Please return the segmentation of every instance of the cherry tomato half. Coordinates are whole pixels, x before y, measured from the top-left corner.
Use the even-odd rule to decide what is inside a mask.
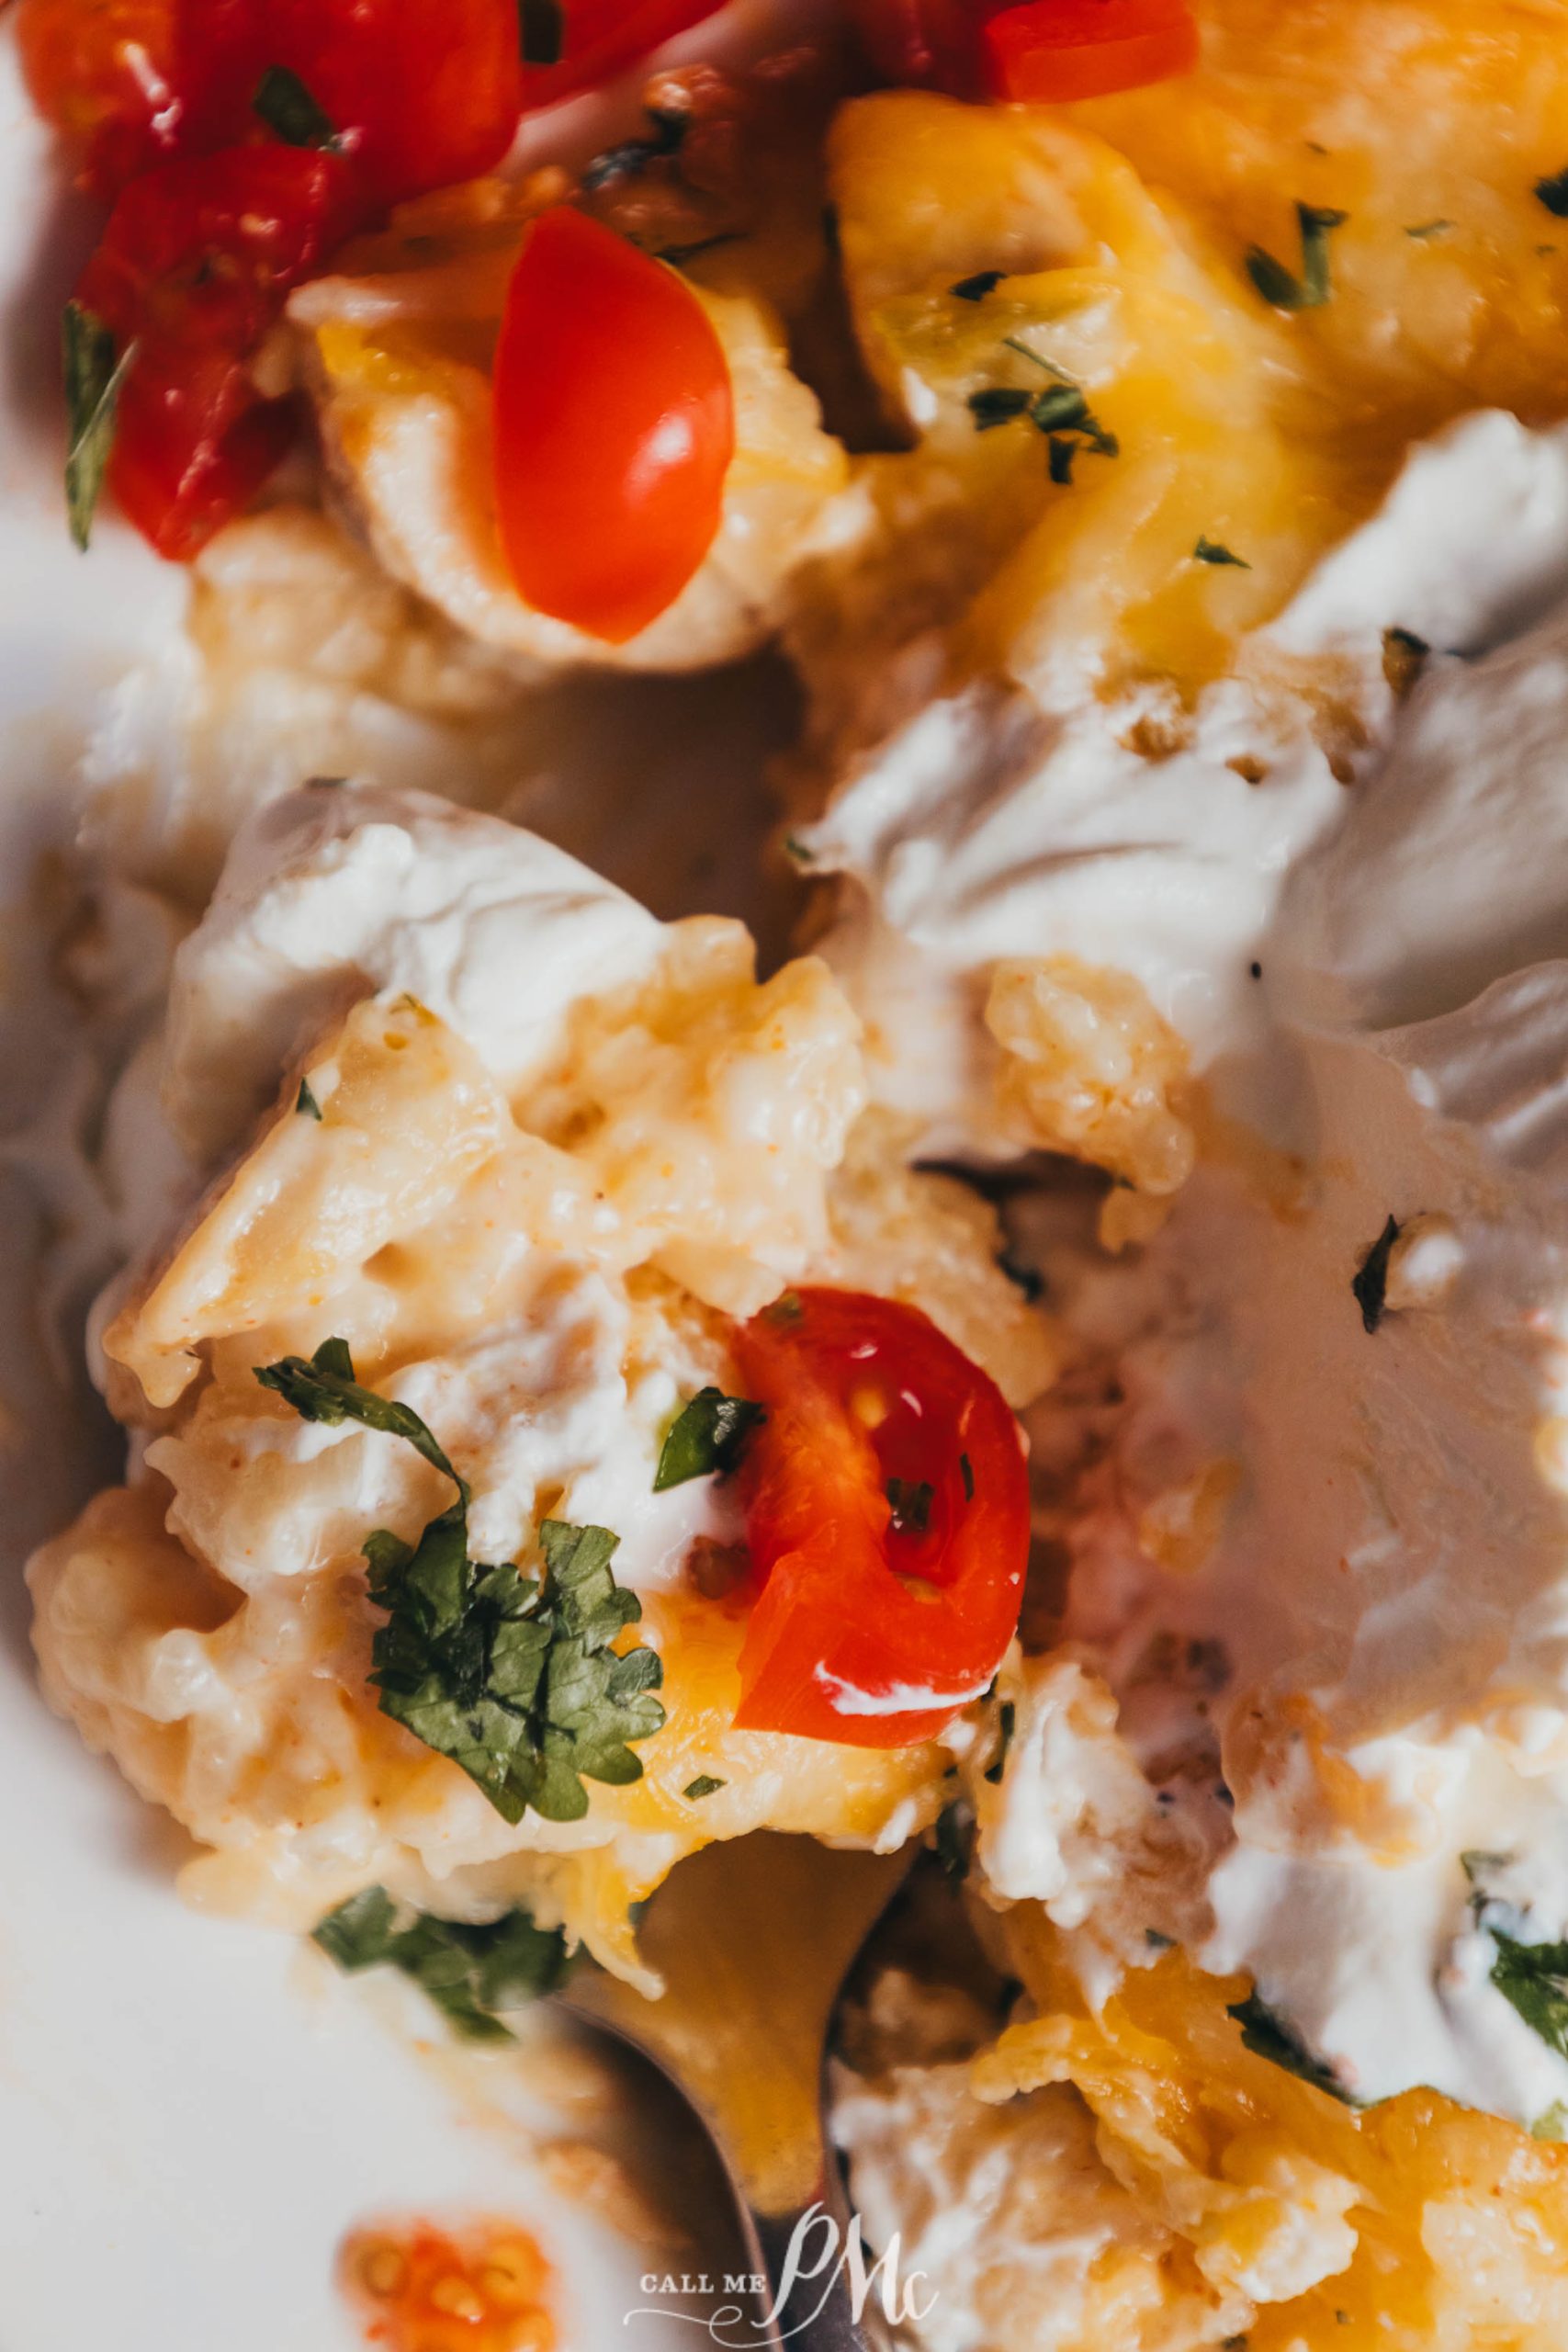
[[[869,1295],[826,1288],[796,1292],[742,1328],[735,1344],[745,1393],[766,1407],[768,1417],[750,1439],[741,1474],[752,1570],[761,1586],[740,1658],[742,1698],[736,1723],[863,1747],[904,1746],[934,1736],[986,1688],[1016,1627],[1023,1589],[1031,1528],[1028,1480],[1019,1425],[993,1382],[915,1307]]]
[[[138,347],[120,395],[109,480],[124,511],[161,554],[186,560],[252,497],[287,449],[295,424],[292,402],[263,399],[245,364],[279,312],[287,292],[355,225],[359,201],[349,166],[336,154],[261,144],[171,164],[141,176],[122,194],[77,290],[80,300],[112,330],[122,351],[133,340]]]
[[[720,525],[725,478],[734,448],[733,401],[728,363],[711,322],[694,292],[677,274],[580,212],[560,207],[542,216],[528,232],[507,294],[494,378],[494,481],[501,537],[517,593],[532,606],[613,644],[636,636],[671,604],[701,564]]]
[[[683,30],[716,13],[725,0],[560,0],[561,54],[554,64],[527,64],[524,72],[525,104],[530,111],[603,82],[622,72]]]
[[[1198,27],[1184,0],[1032,0],[1032,5],[1005,8],[986,25],[983,35],[989,90],[994,96],[1023,102],[1061,103],[1102,96],[1191,73],[1200,60]]]

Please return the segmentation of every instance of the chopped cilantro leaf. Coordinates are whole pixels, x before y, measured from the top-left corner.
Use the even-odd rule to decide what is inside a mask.
[[[1541,178],[1534,184],[1534,194],[1548,211],[1560,218],[1568,218],[1568,168],[1560,173]]]
[[[557,1990],[569,1973],[570,1962],[561,1932],[538,1928],[526,1910],[515,1909],[491,1924],[469,1925],[415,1913],[407,1924],[399,1924],[399,1911],[383,1888],[374,1885],[329,1912],[313,1929],[313,1939],[344,1972],[355,1973],[380,1965],[392,1965],[417,1984],[459,2033],[470,2040],[508,2041],[513,2037],[496,2014]]]
[[[728,1783],[724,1779],[705,1774],[698,1776],[686,1785],[682,1792],[683,1797],[689,1802],[697,1802],[705,1799],[725,1787]]]
[[[1208,565],[1251,569],[1250,563],[1235,553],[1227,547],[1201,534],[1197,539],[1193,550],[1193,560]]]
[[[804,865],[814,863],[815,854],[811,848],[794,834],[784,837],[784,846],[786,854],[795,863]]]
[[[1271,306],[1291,311],[1323,306],[1331,294],[1327,234],[1348,218],[1345,211],[1297,202],[1296,209],[1302,253],[1301,274],[1299,277],[1269,253],[1256,245],[1249,247],[1245,257],[1247,271],[1257,291]]]
[[[1490,1975],[1493,1984],[1540,2038],[1561,2055],[1568,2056],[1568,1942],[1527,1945],[1495,1928],[1492,1932],[1497,1956]]]
[[[1352,1280],[1351,1289],[1361,1313],[1365,1331],[1370,1335],[1377,1331],[1384,1312],[1388,1270],[1392,1249],[1402,1228],[1391,1214],[1379,1237],[1367,1252]]]
[[[983,1776],[989,1784],[999,1784],[1004,1776],[1007,1760],[1016,1728],[1016,1707],[1012,1701],[1003,1701],[998,1710],[999,1744],[997,1756]]]
[[[297,1114],[306,1115],[319,1123],[323,1119],[323,1114],[321,1105],[310,1085],[307,1079],[301,1078],[295,1105]]]
[[[654,1491],[660,1492],[701,1476],[734,1471],[751,1430],[765,1419],[765,1408],[750,1400],[727,1396],[716,1387],[707,1385],[688,1401],[671,1427],[663,1442],[654,1481]]]
[[[1144,1930],[1145,1942],[1149,1949],[1158,1951],[1163,1951],[1173,1948],[1175,1939],[1152,1927]]]
[[[1568,2103],[1555,2101],[1531,2122],[1529,2129],[1531,2137],[1539,2141],[1555,2143],[1568,2142]]]
[[[549,66],[559,62],[565,49],[565,17],[561,0],[520,0],[520,40],[522,62],[526,65]]]
[[[1072,483],[1074,463],[1079,446],[1077,441],[1053,434],[1048,440],[1048,468],[1051,481],[1060,486],[1066,486]]]
[[[297,148],[333,149],[340,143],[333,122],[303,81],[288,67],[274,63],[265,71],[252,99],[253,109],[282,142]]]
[[[886,1493],[892,1510],[892,1525],[902,1532],[923,1533],[929,1529],[934,1493],[933,1486],[928,1481],[914,1482],[894,1477],[887,1481]]]
[[[1031,419],[1043,433],[1057,432],[1082,425],[1089,413],[1087,399],[1080,387],[1066,383],[1055,383],[1038,395],[1031,405]]]
[[[71,537],[78,548],[85,551],[113,444],[119,394],[139,346],[133,340],[117,358],[113,333],[101,320],[73,300],[65,305],[62,320],[62,361],[68,420],[68,438],[64,479]]]
[[[951,286],[948,290],[951,296],[965,301],[977,303],[993,291],[1007,274],[999,269],[986,269],[963,278]]]
[[[1338,2083],[1331,2069],[1317,2060],[1254,1991],[1242,2002],[1228,2006],[1228,2013],[1241,2027],[1243,2047],[1349,2106],[1356,2104]]]
[[[456,1485],[458,1498],[411,1544],[383,1529],[365,1540],[370,1599],[389,1621],[374,1636],[371,1681],[380,1693],[380,1710],[466,1771],[506,1820],[516,1823],[529,1807],[548,1820],[580,1820],[589,1809],[585,1778],[621,1786],[641,1777],[642,1766],[630,1747],[662,1726],[661,1660],[645,1645],[617,1655],[612,1645],[642,1613],[636,1596],[616,1585],[609,1565],[619,1538],[605,1529],[546,1520],[538,1530],[545,1578],[525,1578],[513,1564],[486,1565],[468,1556],[468,1488],[419,1416],[356,1383],[347,1342],[333,1338],[310,1361],[293,1356],[257,1370],[255,1376],[307,1419],[335,1426],[348,1419],[403,1439]]]
[[[1018,388],[997,387],[980,390],[968,395],[967,403],[977,431],[987,430],[1022,415],[1029,410],[1032,395]]]

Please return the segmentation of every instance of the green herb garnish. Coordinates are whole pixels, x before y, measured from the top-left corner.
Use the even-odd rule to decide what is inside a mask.
[[[1073,469],[1079,444],[1063,436],[1053,435],[1048,438],[1048,467],[1050,481],[1060,486],[1070,486],[1073,480]]]
[[[1332,2070],[1318,2060],[1255,1992],[1241,2002],[1228,2006],[1228,2014],[1241,2025],[1243,2047],[1349,2106],[1357,2104],[1339,2084]]]
[[[1270,254],[1257,245],[1248,248],[1245,258],[1247,273],[1257,291],[1273,307],[1292,311],[1322,306],[1330,297],[1328,234],[1349,217],[1342,210],[1298,202],[1296,208],[1302,251],[1302,266],[1299,277]]]
[[[892,1526],[901,1532],[925,1533],[929,1530],[934,1494],[934,1487],[928,1481],[914,1482],[895,1477],[888,1480],[886,1491],[892,1511]]]
[[[1153,1951],[1163,1951],[1174,1948],[1175,1939],[1164,1932],[1151,1927],[1144,1929],[1144,1937],[1146,1946]]]
[[[253,109],[283,143],[301,149],[335,149],[340,143],[333,123],[303,81],[288,67],[273,64],[265,71],[252,99]]]
[[[700,1476],[728,1474],[735,1469],[752,1430],[766,1418],[764,1407],[749,1399],[728,1396],[715,1386],[705,1386],[683,1407],[664,1439],[654,1480],[654,1491],[661,1492]]]
[[[1534,184],[1534,193],[1540,202],[1553,215],[1560,218],[1568,218],[1568,168],[1558,174],[1541,178]]]
[[[357,1384],[346,1341],[332,1338],[309,1361],[294,1356],[256,1371],[256,1378],[308,1419],[335,1426],[348,1419],[404,1440],[456,1486],[458,1499],[426,1526],[415,1545],[381,1530],[365,1539],[370,1598],[389,1620],[374,1636],[371,1682],[380,1692],[380,1710],[468,1773],[503,1818],[516,1823],[529,1807],[552,1821],[579,1820],[589,1810],[585,1778],[622,1786],[642,1776],[630,1743],[648,1738],[663,1724],[660,1658],[645,1645],[617,1656],[611,1644],[642,1615],[637,1597],[616,1584],[608,1566],[619,1539],[608,1530],[546,1519],[538,1530],[546,1573],[542,1581],[522,1577],[515,1566],[479,1564],[468,1555],[468,1489],[423,1421],[409,1408]]]
[[[65,304],[62,319],[62,358],[68,424],[64,481],[71,537],[79,549],[85,550],[113,443],[120,391],[139,347],[133,340],[117,358],[114,333],[95,314],[73,300]]]
[[[522,61],[525,65],[548,66],[559,63],[565,50],[565,13],[560,0],[520,0],[520,45]]]
[[[687,1801],[697,1802],[705,1799],[725,1787],[728,1782],[723,1779],[705,1774],[696,1777],[683,1789],[682,1795]]]
[[[477,2041],[509,2041],[514,2038],[495,2012],[517,2007],[559,1988],[571,1966],[561,1932],[538,1928],[526,1910],[516,1908],[491,1925],[468,1925],[415,1913],[401,1926],[397,1907],[382,1887],[373,1885],[326,1914],[312,1932],[312,1939],[344,1972],[356,1973],[381,1965],[392,1965],[417,1984],[463,2037]]]
[[[1012,1701],[1003,1701],[998,1710],[999,1744],[997,1756],[984,1774],[985,1781],[994,1785],[1000,1783],[1004,1775],[1007,1759],[1014,1736],[1016,1724],[1016,1707]]]
[[[1208,565],[1251,569],[1250,563],[1235,553],[1227,547],[1201,534],[1193,548],[1193,560]]]
[[[1495,1928],[1492,1932],[1497,1956],[1491,1973],[1492,1983],[1542,2041],[1560,2054],[1568,2057],[1568,1942],[1527,1945]]]
[[[1032,395],[1019,388],[995,387],[975,391],[968,396],[967,403],[977,431],[985,431],[1023,415],[1030,407]]]
[[[1392,1249],[1402,1228],[1391,1214],[1379,1237],[1367,1252],[1352,1280],[1351,1289],[1361,1313],[1365,1331],[1370,1335],[1377,1330],[1384,1314],[1388,1272]]]
[[[1529,2124],[1530,2136],[1539,2141],[1555,2143],[1568,2142],[1568,2103],[1556,2100]]]
[[[321,1105],[310,1085],[307,1079],[301,1078],[295,1105],[296,1114],[308,1116],[319,1123],[322,1121],[323,1114]]]
[[[979,302],[1002,281],[1007,273],[998,269],[987,269],[973,274],[953,284],[948,290],[952,297],[969,302]]]

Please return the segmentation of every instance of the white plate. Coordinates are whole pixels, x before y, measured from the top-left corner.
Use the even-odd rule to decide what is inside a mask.
[[[346,1982],[296,1940],[193,1914],[174,1891],[181,1840],[44,1708],[33,1680],[20,1563],[115,1464],[111,1437],[79,1384],[57,1378],[33,1298],[43,1223],[0,1145],[0,2346],[4,2352],[338,2352],[363,2340],[333,2283],[344,2233],[370,2219],[501,2215],[533,2229],[558,2267],[564,2352],[668,2352],[702,2336],[672,2317],[628,2323],[643,2271],[672,2267],[551,2191],[510,2111],[526,2108],[529,2054],[456,2063],[413,2045],[429,2017],[400,1986]],[[84,560],[64,530],[56,347],[61,304],[93,232],[93,215],[61,187],[48,141],[21,92],[8,40],[0,36],[0,213],[14,228],[0,253],[0,893],[6,904],[0,1012],[0,1136],[28,1121],[71,1066],[72,1021],[49,987],[38,912],[50,858],[69,846],[78,814],[77,761],[98,699],[132,661],[179,627],[185,582],[106,515]],[[628,689],[553,747],[523,802],[635,887],[669,830],[646,775],[649,731]],[[663,912],[736,897],[749,882],[763,807],[757,738],[776,717],[777,688],[761,678],[722,695],[704,763],[726,822],[686,822],[686,847],[661,858]],[[690,756],[690,690],[648,688],[671,768]],[[717,832],[728,871],[714,874],[698,853]],[[624,790],[640,774],[645,796],[626,819]]]

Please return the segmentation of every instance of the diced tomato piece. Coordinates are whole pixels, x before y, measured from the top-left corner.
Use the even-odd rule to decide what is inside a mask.
[[[560,0],[561,54],[554,64],[525,64],[524,75],[525,104],[531,111],[604,81],[624,71],[675,36],[717,12],[724,0]]]
[[[1093,97],[1156,82],[1193,70],[1199,55],[1199,29],[1186,0],[849,0],[850,10],[873,65],[895,84],[935,87],[954,96],[1044,103]]]
[[[750,1439],[741,1472],[751,1565],[760,1588],[741,1657],[739,1724],[867,1747],[903,1746],[935,1735],[987,1686],[1017,1626],[1030,1542],[1030,1495],[1019,1425],[994,1383],[916,1308],[874,1296],[825,1288],[794,1293],[741,1329],[735,1346],[745,1394],[767,1407],[767,1418]]]
[[[728,363],[707,312],[679,275],[577,210],[560,207],[543,215],[528,232],[508,291],[498,347],[494,383],[494,481],[501,537],[517,592],[530,605],[613,644],[639,633],[672,603],[702,563],[720,525],[725,478],[734,449],[733,398]]]
[[[1061,103],[1102,96],[1190,73],[1198,64],[1200,46],[1197,24],[1185,0],[1032,0],[1031,5],[1005,8],[986,25],[983,35],[990,94],[1005,99],[1040,103]]]
[[[367,201],[384,204],[484,173],[503,158],[521,118],[522,80],[517,0],[24,0],[19,31],[29,85],[42,112],[85,148],[88,183],[109,195],[151,164],[265,137],[252,103],[268,67],[284,67],[300,80],[324,112],[362,175]]]
[[[138,350],[122,389],[108,480],[129,516],[163,555],[186,560],[252,497],[286,449],[293,426],[292,403],[262,398],[246,365],[294,286],[355,225],[362,208],[350,166],[337,154],[260,144],[165,165],[136,180],[122,195],[77,290],[80,301],[111,328],[121,350],[134,340]]]
[[[200,71],[209,122],[224,140],[243,138],[256,88],[268,67],[283,67],[299,79],[328,118],[362,176],[368,200],[384,205],[486,173],[503,158],[516,130],[523,103],[517,0],[186,0],[193,68]]]
[[[178,0],[19,0],[16,33],[24,77],[37,109],[82,152],[84,183],[95,193],[110,197],[135,174],[177,153],[184,114],[175,88]]]

